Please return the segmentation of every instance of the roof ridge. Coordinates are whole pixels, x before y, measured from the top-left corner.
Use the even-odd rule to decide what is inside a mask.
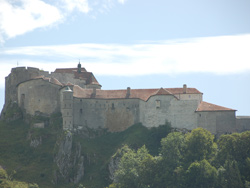
[[[157,92],[153,95],[172,95],[172,93],[161,87],[158,91],[155,91]]]

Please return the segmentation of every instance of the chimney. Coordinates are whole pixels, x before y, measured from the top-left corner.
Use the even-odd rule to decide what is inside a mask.
[[[186,94],[187,90],[187,85],[185,83],[183,86],[183,93]]]
[[[129,87],[127,87],[126,99],[127,98],[131,97],[130,96],[130,92],[131,88]]]
[[[93,91],[91,95],[91,98],[95,98],[96,96],[96,88],[93,88]]]

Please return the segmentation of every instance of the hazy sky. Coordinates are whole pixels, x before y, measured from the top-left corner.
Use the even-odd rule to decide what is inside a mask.
[[[128,86],[135,88],[181,87],[185,83],[190,87],[194,87],[204,93],[204,100],[209,102],[238,110],[237,115],[250,115],[250,25],[250,0],[177,0],[173,1],[165,0],[61,0],[54,1],[48,0],[0,0],[0,109],[3,104],[4,96],[4,77],[8,75],[12,67],[21,66],[37,67],[44,70],[52,71],[56,68],[75,67],[80,59],[82,65],[89,71],[93,72],[104,89],[124,89]]]

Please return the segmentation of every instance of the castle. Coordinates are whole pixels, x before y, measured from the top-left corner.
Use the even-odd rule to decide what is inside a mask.
[[[63,129],[77,130],[85,128],[90,128],[94,129],[105,128],[112,132],[122,131],[136,123],[141,123],[148,128],[159,126],[167,121],[171,123],[172,127],[179,128],[185,128],[191,130],[198,127],[202,127],[210,131],[214,134],[219,134],[229,132],[242,131],[250,129],[250,117],[245,117],[237,118],[235,115],[236,110],[220,106],[203,101],[203,93],[194,88],[190,88],[185,84],[179,88],[136,89],[129,88],[122,90],[102,90],[101,86],[93,74],[82,68],[80,62],[76,68],[57,69],[52,73],[35,68],[27,67],[20,67],[12,68],[11,73],[5,78],[5,105],[2,113],[3,117],[8,104],[16,101],[21,109],[26,113],[32,115],[41,114],[49,116],[54,113],[61,112],[63,120]]]

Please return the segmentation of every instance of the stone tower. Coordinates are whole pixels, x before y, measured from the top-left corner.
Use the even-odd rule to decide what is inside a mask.
[[[62,93],[62,104],[61,109],[63,121],[63,128],[64,130],[68,129],[72,130],[73,128],[73,92],[68,86]]]

